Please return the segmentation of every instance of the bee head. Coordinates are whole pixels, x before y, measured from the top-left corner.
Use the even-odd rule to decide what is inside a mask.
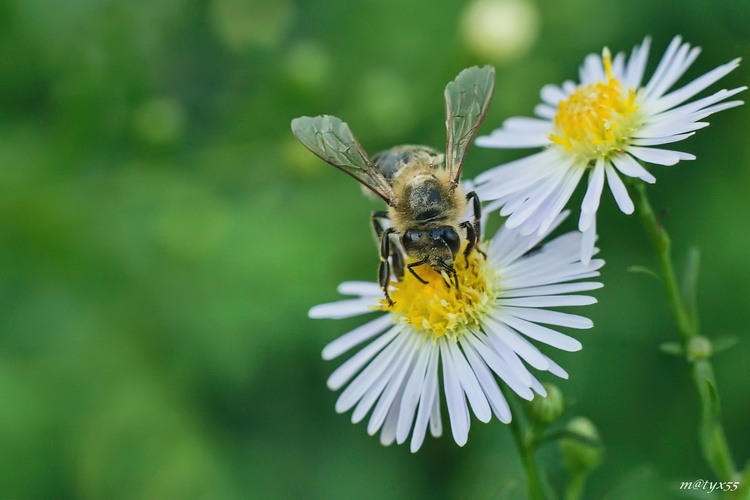
[[[423,230],[409,229],[402,235],[402,244],[407,254],[418,259],[422,259],[427,258],[431,266],[435,267],[442,263],[451,266],[460,248],[461,241],[457,231],[452,226],[444,225],[439,227]]]

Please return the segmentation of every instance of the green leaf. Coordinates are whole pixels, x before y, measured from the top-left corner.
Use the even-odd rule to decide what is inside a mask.
[[[703,456],[719,479],[726,481],[732,479],[734,467],[729,451],[726,447],[726,440],[720,420],[720,404],[718,391],[713,381],[713,371],[709,361],[698,361],[693,364],[699,387],[702,411],[699,427],[699,438]]]
[[[659,350],[664,353],[670,355],[678,357],[683,357],[685,352],[683,346],[679,342],[675,341],[668,341],[670,342],[665,342],[659,345]]]
[[[655,278],[661,282],[662,280],[660,276],[654,271],[644,266],[634,265],[627,268],[627,271],[631,273],[640,273],[645,274],[651,276]]]
[[[738,336],[727,336],[729,337],[724,337],[717,340],[713,343],[713,355],[717,354],[720,352],[728,349],[735,346],[738,342]]]
[[[704,411],[709,412],[712,419],[718,418],[720,411],[719,395],[716,386],[710,378],[707,377],[703,379],[706,386],[706,396],[705,400],[708,403],[704,409]]]

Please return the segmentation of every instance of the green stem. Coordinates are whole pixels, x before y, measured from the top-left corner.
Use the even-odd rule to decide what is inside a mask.
[[[565,500],[577,500],[582,498],[585,482],[586,474],[572,474],[566,488],[565,495]]]
[[[507,389],[502,389],[507,401],[512,405],[512,419],[509,425],[513,438],[519,453],[526,477],[528,497],[531,500],[543,500],[545,497],[535,457],[535,441],[531,433],[525,430],[521,421],[523,412],[519,406],[514,403],[515,399],[513,395],[508,394]]]
[[[655,251],[659,261],[660,273],[670,307],[673,313],[681,339],[685,342],[699,334],[691,321],[682,302],[671,258],[671,240],[655,215],[645,192],[645,185],[640,182],[634,185],[637,192],[634,202],[637,213]]]
[[[682,298],[675,274],[671,254],[671,240],[655,214],[646,195],[645,185],[640,181],[631,186],[635,191],[634,202],[637,214],[658,258],[660,273],[669,305],[674,317],[680,337],[683,343],[684,352],[689,353],[689,342],[699,336],[699,326],[697,312],[691,310]],[[736,470],[719,416],[718,395],[714,373],[710,360],[706,359],[690,360],[690,366],[693,383],[697,391],[702,409],[701,424],[701,446],[704,458],[716,476],[723,481],[734,481],[736,476]]]

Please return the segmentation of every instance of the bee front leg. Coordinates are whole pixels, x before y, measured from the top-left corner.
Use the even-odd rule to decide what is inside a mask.
[[[423,265],[427,263],[427,259],[424,259],[417,262],[414,262],[407,265],[407,268],[412,275],[419,281],[423,284],[428,284],[429,282],[420,277],[413,268],[416,267]]]
[[[476,230],[474,225],[468,221],[464,221],[459,225],[466,230],[467,245],[464,251],[464,255],[466,267],[467,269],[469,266],[469,262],[468,258],[472,250],[476,247],[481,254],[486,257],[486,254],[479,249],[476,245],[477,241],[477,235]]]
[[[380,286],[390,307],[391,306],[395,305],[389,294],[388,289],[390,278],[390,265],[388,259],[391,251],[390,246],[390,236],[395,230],[392,228],[387,228],[380,234],[380,261],[378,273],[378,281]]]
[[[448,274],[453,280],[456,289],[457,295],[460,299],[461,293],[459,285],[458,275],[454,267],[447,264],[443,262],[440,262],[440,267],[445,270]]]
[[[481,243],[481,218],[482,214],[481,203],[477,194],[473,190],[466,195],[467,202],[471,199],[474,216],[472,225],[474,232],[474,243]],[[486,253],[477,246],[477,251],[484,257],[486,258]],[[468,230],[467,228],[467,240],[468,238]],[[467,251],[466,256],[470,253]]]
[[[391,264],[393,268],[393,272],[396,278],[400,281],[404,274],[404,258],[397,245],[392,245],[390,249]],[[378,243],[382,245],[382,236],[385,230],[379,221],[390,220],[389,216],[387,211],[373,211],[371,214],[371,221]]]

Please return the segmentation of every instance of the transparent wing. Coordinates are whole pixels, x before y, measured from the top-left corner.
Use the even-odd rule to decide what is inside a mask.
[[[389,205],[395,206],[395,197],[391,186],[370,160],[351,132],[347,124],[336,117],[327,115],[312,117],[300,117],[292,120],[291,127],[294,134],[304,146],[326,162],[352,176],[379,196]]]
[[[482,67],[472,67],[464,70],[451,82],[445,88],[446,119],[447,139],[445,164],[451,181],[452,188],[458,185],[465,157],[469,147],[479,127],[485,116],[494,91],[495,79],[495,69],[489,65]]]

